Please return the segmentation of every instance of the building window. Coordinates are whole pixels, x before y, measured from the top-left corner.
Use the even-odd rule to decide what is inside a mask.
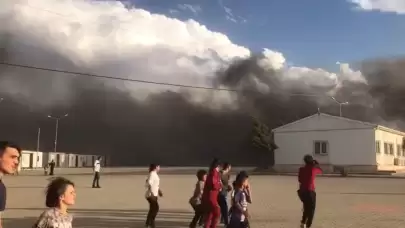
[[[402,145],[397,145],[397,155],[398,157],[402,155]]]
[[[315,141],[314,144],[314,154],[317,155],[327,155],[328,153],[328,142],[326,141]]]
[[[402,150],[402,156],[405,157],[405,149],[401,148]]]
[[[375,147],[376,153],[381,153],[380,145],[380,141],[376,141],[375,144],[376,142]]]
[[[391,142],[389,145],[389,153],[390,155],[394,155],[394,146]]]
[[[384,154],[389,154],[389,148],[388,143],[384,143]]]

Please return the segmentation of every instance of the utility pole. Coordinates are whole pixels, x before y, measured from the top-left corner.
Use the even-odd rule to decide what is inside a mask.
[[[54,149],[55,154],[57,151],[58,136],[58,132],[59,122],[62,118],[64,118],[68,116],[68,113],[64,115],[59,117],[54,117],[50,115],[48,115],[48,119],[49,118],[56,120],[55,131]]]
[[[342,105],[347,105],[350,103],[348,101],[344,102],[340,102],[333,97],[331,97],[332,100],[336,102],[339,106],[339,114],[341,118],[342,116]]]
[[[42,129],[38,128],[37,137],[37,152],[41,151],[40,150],[40,136],[41,130]]]

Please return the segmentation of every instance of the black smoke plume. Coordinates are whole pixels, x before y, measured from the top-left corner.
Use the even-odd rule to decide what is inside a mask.
[[[237,90],[236,108],[213,109],[208,105],[192,102],[187,98],[188,93],[169,91],[151,94],[144,100],[136,100],[124,89],[125,83],[51,72],[0,65],[0,96],[5,99],[0,103],[0,138],[18,141],[26,150],[35,150],[37,146],[37,130],[41,128],[40,151],[53,151],[53,143],[55,131],[55,121],[46,117],[50,114],[55,116],[69,113],[69,117],[60,121],[59,130],[58,151],[69,153],[109,155],[114,165],[144,165],[154,162],[166,165],[207,165],[215,156],[237,165],[256,165],[260,158],[251,143],[252,121],[251,116],[255,116],[270,127],[274,128],[317,112],[318,108],[323,112],[338,115],[339,107],[326,93],[335,88],[328,86],[311,86],[303,80],[286,82],[282,80],[284,71],[263,69],[257,62],[263,57],[258,55],[247,59],[237,60],[227,68],[218,72],[212,86],[224,86]],[[404,117],[405,82],[404,77],[405,63],[404,59],[366,61],[360,66],[367,83],[348,81],[342,81],[334,96],[338,100],[351,102],[342,109],[344,117],[385,124],[391,127],[402,128]],[[70,60],[55,52],[40,46],[34,46],[20,37],[8,34],[0,34],[1,39],[0,61],[74,71],[92,73],[93,69],[82,68]],[[300,93],[318,95],[312,97],[291,95]],[[208,91],[212,96],[216,96],[216,91]]]

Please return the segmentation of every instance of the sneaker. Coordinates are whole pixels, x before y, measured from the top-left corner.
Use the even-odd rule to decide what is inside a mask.
[[[306,225],[305,224],[301,224],[300,227],[301,228],[306,228]]]

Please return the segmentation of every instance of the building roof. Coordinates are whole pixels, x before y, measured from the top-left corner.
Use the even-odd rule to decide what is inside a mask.
[[[403,136],[405,136],[405,132],[404,132],[390,128],[376,124],[351,119],[343,117],[337,116],[332,115],[324,113],[317,113],[306,117],[290,123],[279,127],[272,130],[274,131],[278,131],[286,128],[295,124],[297,124],[310,119],[313,118],[321,116],[330,118],[334,118],[338,120],[342,120],[356,124],[365,126],[363,127],[366,128],[371,128],[378,129],[384,131],[389,132]]]

